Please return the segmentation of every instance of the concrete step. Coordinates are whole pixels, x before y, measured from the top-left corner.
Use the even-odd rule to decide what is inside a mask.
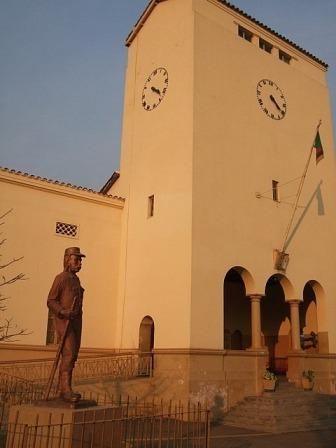
[[[281,380],[275,392],[268,392],[259,397],[248,397],[242,402],[237,405],[226,414],[224,418],[224,424],[237,427],[268,432],[289,431],[335,428],[336,424],[336,397],[324,394],[320,394],[312,391],[306,392],[292,384]]]

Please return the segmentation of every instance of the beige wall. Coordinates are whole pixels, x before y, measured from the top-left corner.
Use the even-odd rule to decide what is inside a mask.
[[[123,205],[122,200],[54,184],[0,170],[0,182],[1,212],[14,209],[5,219],[2,228],[3,235],[7,240],[2,253],[2,261],[22,256],[23,260],[13,265],[6,271],[6,275],[23,272],[28,280],[15,283],[5,288],[10,299],[7,303],[8,309],[5,315],[13,316],[19,327],[28,329],[32,334],[15,339],[20,343],[44,345],[46,340],[47,316],[46,298],[55,275],[63,270],[63,254],[66,247],[79,246],[87,256],[83,261],[83,266],[79,275],[85,291],[84,304],[84,324],[82,342],[82,347],[112,347],[114,343],[116,320],[116,310],[117,282],[120,252],[120,222]],[[79,225],[78,239],[56,235],[55,230],[56,221]]]
[[[121,177],[112,189],[113,193],[127,196],[123,227],[123,244],[124,252],[121,263],[120,311],[119,316],[120,327],[117,342],[121,347],[138,348],[139,328],[143,316],[150,315],[155,322],[155,347],[160,348],[189,346],[190,334],[190,287],[191,239],[190,234],[191,218],[192,98],[193,80],[192,76],[193,20],[191,1],[172,0],[158,4],[129,48],[127,69],[122,140]],[[169,78],[169,86],[165,97],[160,105],[150,112],[143,109],[141,100],[144,84],[151,72],[158,67],[166,67]],[[155,194],[155,215],[151,218],[147,218],[147,200],[151,194]]]
[[[293,286],[293,297],[287,295],[285,299],[302,299],[304,285],[309,280],[316,280],[322,285],[330,315],[335,315],[336,308],[334,275],[335,253],[335,237],[331,230],[335,221],[335,170],[329,98],[323,67],[249,23],[248,29],[295,57],[289,65],[279,60],[276,53],[268,54],[253,43],[248,42],[238,36],[237,29],[238,23],[248,27],[239,16],[218,3],[196,0],[194,4],[195,24],[194,139],[193,166],[192,297],[192,347],[222,348],[223,280],[227,271],[233,266],[242,266],[250,272],[254,280],[254,287],[248,292],[264,293],[267,279],[274,274],[272,250],[280,249],[290,216],[298,185],[298,180],[280,189],[280,204],[272,201],[271,183],[273,179],[285,183],[301,176],[314,138],[318,121],[322,119],[321,136],[325,150],[325,158],[316,168],[313,156],[299,206],[294,223],[295,232],[288,247],[290,261],[286,275]],[[282,121],[272,120],[260,109],[256,96],[256,84],[263,78],[272,79],[283,91],[287,101],[287,115]],[[319,325],[333,333],[332,349],[336,350],[336,335],[330,321],[321,319]],[[256,199],[256,192],[264,192],[268,198]]]

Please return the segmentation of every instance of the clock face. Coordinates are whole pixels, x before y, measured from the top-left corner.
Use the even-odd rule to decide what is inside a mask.
[[[160,67],[155,69],[149,76],[145,83],[142,94],[142,104],[143,108],[147,111],[151,111],[159,105],[163,99],[166,93],[168,86],[168,71],[164,68]]]
[[[280,120],[284,118],[286,114],[287,104],[283,93],[276,83],[268,79],[263,79],[258,82],[257,87],[257,99],[260,106],[263,112],[269,117],[275,120]]]

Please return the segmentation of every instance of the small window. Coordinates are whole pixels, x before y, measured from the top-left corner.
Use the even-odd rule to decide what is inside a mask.
[[[281,50],[279,50],[279,59],[284,62],[288,64],[289,64],[291,60],[291,56]]]
[[[148,211],[147,216],[150,217],[154,216],[154,195],[152,195],[148,197]]]
[[[259,48],[260,48],[265,51],[269,53],[273,52],[272,51],[273,45],[268,42],[260,38],[259,39]]]
[[[66,236],[75,238],[77,235],[78,231],[78,227],[77,225],[60,222],[56,222],[56,234],[58,234]]]
[[[238,35],[244,39],[250,42],[252,41],[253,33],[248,30],[240,26],[238,26]]]
[[[279,202],[279,195],[278,186],[279,182],[274,180],[272,180],[272,193],[273,201],[278,202]]]

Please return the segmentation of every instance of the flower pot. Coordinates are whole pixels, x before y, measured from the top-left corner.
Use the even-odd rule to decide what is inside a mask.
[[[307,391],[311,391],[313,389],[314,383],[313,381],[308,378],[304,377],[302,377],[302,384],[303,390]]]
[[[275,391],[276,384],[276,380],[268,379],[263,379],[264,391]]]

